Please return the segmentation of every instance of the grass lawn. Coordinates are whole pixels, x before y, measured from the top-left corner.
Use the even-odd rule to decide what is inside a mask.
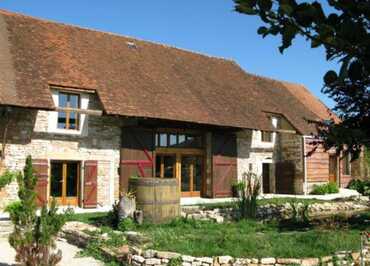
[[[210,256],[229,255],[235,257],[315,257],[328,255],[336,251],[345,250],[359,249],[360,245],[360,228],[356,228],[336,230],[314,229],[306,231],[280,231],[278,225],[273,223],[265,224],[254,221],[241,221],[233,223],[221,224],[187,220],[179,220],[168,224],[156,226],[146,226],[138,227],[138,230],[152,237],[154,249],[172,251],[195,256]]]
[[[337,224],[332,227],[325,223],[322,223],[326,226],[317,226],[305,231],[296,229],[287,229],[282,228],[276,223],[262,223],[257,221],[247,220],[243,220],[238,222],[218,224],[212,222],[178,219],[166,224],[159,225],[147,224],[136,226],[135,230],[143,233],[151,237],[153,241],[151,248],[159,250],[172,251],[194,256],[211,256],[228,255],[236,257],[315,257],[328,255],[336,251],[345,250],[357,250],[360,246],[360,232],[370,228],[369,220],[370,218],[370,212],[363,215],[359,218],[348,221],[339,227]],[[102,213],[98,214],[89,214],[75,215],[74,220],[102,225],[102,221],[107,220]]]

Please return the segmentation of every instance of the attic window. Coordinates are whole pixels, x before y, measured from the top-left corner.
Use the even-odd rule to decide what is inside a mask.
[[[67,110],[65,111],[59,111],[58,114],[58,124],[57,124],[59,129],[65,129],[78,130],[79,128],[79,121],[80,115],[76,112]],[[64,92],[59,92],[58,99],[58,107],[64,108],[68,108],[79,109],[80,107],[80,96],[81,95]]]

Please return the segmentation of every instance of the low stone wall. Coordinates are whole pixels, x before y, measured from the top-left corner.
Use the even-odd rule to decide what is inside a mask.
[[[158,251],[152,250],[147,250],[140,254],[130,255],[127,262],[132,265],[137,266],[157,265],[166,266],[169,264],[173,265],[192,266],[245,266],[270,265],[268,266],[291,265],[316,266],[321,265],[354,265],[360,261],[360,252],[354,252],[342,251],[330,256],[315,258],[305,258],[301,259],[293,258],[275,258],[271,257],[261,258],[234,258],[230,256],[206,257],[194,257],[171,252]],[[368,248],[363,250],[363,255],[368,255]],[[367,259],[370,263],[370,259],[368,256]]]
[[[316,217],[327,216],[344,213],[354,213],[364,211],[370,209],[370,204],[368,199],[362,199],[364,200],[332,202],[327,202],[310,204],[308,208],[308,215],[313,218]],[[233,208],[224,208],[206,209],[203,207],[182,207],[182,217],[190,218],[198,220],[209,220],[221,223],[227,220],[232,220],[237,218],[239,214],[237,210]],[[262,220],[281,219],[290,218],[293,212],[292,206],[288,203],[282,205],[268,204],[257,207],[257,218]],[[297,208],[303,208],[305,204],[301,203],[297,203]]]
[[[287,265],[298,265],[311,266],[326,265],[330,266],[339,265],[359,265],[362,256],[366,265],[370,265],[369,241],[365,242],[361,253],[358,251],[340,251],[328,256],[313,258],[276,258],[272,257],[260,258],[236,258],[229,256],[205,257],[195,257],[173,252],[151,250],[139,245],[141,243],[147,243],[146,237],[136,232],[116,232],[126,238],[129,244],[124,246],[115,248],[101,247],[101,252],[107,257],[128,265],[141,266],[157,265],[160,266],[247,266],[268,265],[272,266]],[[92,236],[87,232],[99,231],[97,227],[78,222],[69,222],[63,228],[61,236],[70,243],[81,247],[85,247],[89,241],[93,241],[96,236]],[[106,238],[107,234],[103,234],[99,237]]]

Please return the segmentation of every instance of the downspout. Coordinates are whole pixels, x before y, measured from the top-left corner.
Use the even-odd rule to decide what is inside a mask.
[[[307,168],[306,151],[306,146],[305,148],[306,140],[306,136],[302,136],[303,140],[303,155],[304,171],[304,184],[303,182],[304,190],[304,195],[307,195]]]

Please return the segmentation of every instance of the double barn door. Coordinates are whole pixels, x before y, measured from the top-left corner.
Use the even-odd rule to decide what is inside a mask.
[[[148,177],[177,178],[179,181],[179,187],[184,197],[195,196],[222,197],[228,197],[232,196],[232,185],[235,181],[237,177],[237,162],[236,135],[232,133],[219,132],[210,134],[211,138],[205,144],[202,148],[196,149],[186,148],[182,149],[178,148],[158,148],[155,144],[155,133],[152,129],[138,128],[124,128],[123,132],[122,141],[120,173],[120,191],[127,191],[129,187],[129,179],[132,177]]]

